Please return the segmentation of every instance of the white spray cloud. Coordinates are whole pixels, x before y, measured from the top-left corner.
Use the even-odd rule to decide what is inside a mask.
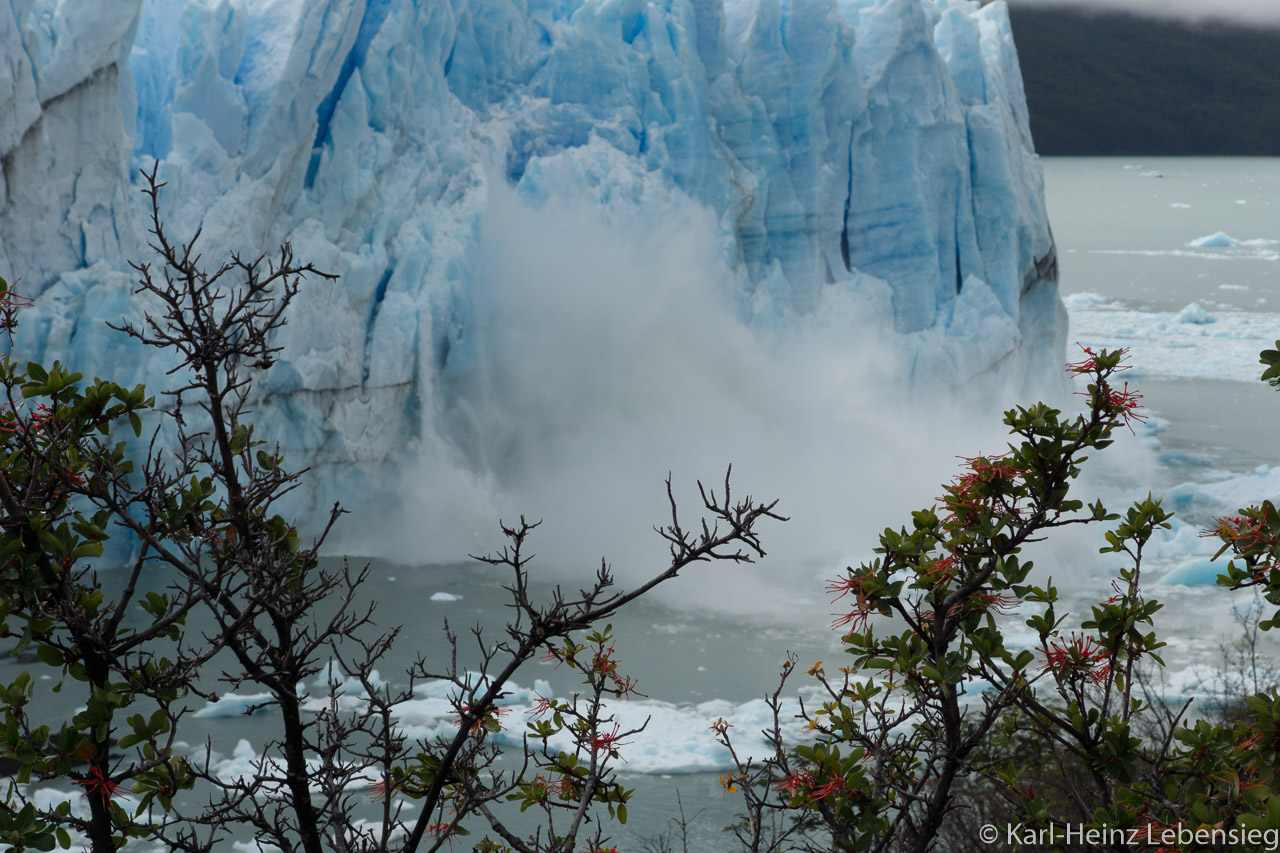
[[[1223,21],[1249,25],[1280,26],[1280,4],[1273,0],[1008,0],[1012,6],[1020,8],[1074,8],[1102,12],[1129,12],[1156,17],[1195,21]]]
[[[462,368],[411,487],[403,496],[404,518],[389,519],[372,552],[406,562],[460,558],[502,546],[495,521],[515,522],[522,513],[545,522],[531,542],[540,572],[566,574],[579,584],[606,556],[623,586],[631,586],[667,564],[666,546],[651,528],[669,517],[663,478],[671,471],[684,525],[695,524],[701,506],[695,481],[720,489],[731,463],[735,494],[780,499],[778,510],[792,520],[761,526],[768,557],[756,566],[695,565],[664,592],[670,599],[699,606],[786,615],[784,602],[808,603],[799,613],[827,609],[822,580],[871,556],[881,530],[909,522],[909,511],[932,504],[959,465],[956,457],[1001,452],[1007,439],[998,408],[987,395],[968,407],[942,393],[905,389],[896,346],[873,324],[890,313],[887,287],[873,279],[830,289],[821,311],[773,334],[746,324],[714,215],[679,194],[611,207],[573,194],[532,205],[495,180],[486,215],[475,324],[486,341]]]

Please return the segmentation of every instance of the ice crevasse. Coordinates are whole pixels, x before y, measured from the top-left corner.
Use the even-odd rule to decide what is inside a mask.
[[[14,346],[35,359],[60,359],[119,381],[164,385],[165,356],[136,349],[101,321],[141,312],[126,260],[145,256],[147,220],[136,171],[159,160],[165,217],[174,236],[202,227],[204,251],[268,252],[288,240],[298,255],[342,276],[305,287],[282,334],[283,358],[260,383],[259,427],[325,471],[324,486],[363,494],[395,473],[406,449],[431,439],[465,448],[483,428],[476,395],[505,396],[500,363],[516,359],[494,306],[544,297],[492,283],[541,250],[516,239],[538,216],[633,247],[617,266],[642,264],[663,241],[697,238],[692,263],[708,271],[734,322],[762,337],[797,335],[817,326],[851,336],[875,334],[909,383],[956,385],[994,374],[1016,383],[1060,361],[1065,321],[1057,291],[1055,257],[1005,4],[956,0],[8,0],[0,5],[0,273],[37,298]],[[544,298],[589,306],[600,274]],[[681,298],[678,270],[654,286],[654,299]],[[572,324],[591,325],[591,314],[566,306]],[[644,290],[617,294],[643,310]]]

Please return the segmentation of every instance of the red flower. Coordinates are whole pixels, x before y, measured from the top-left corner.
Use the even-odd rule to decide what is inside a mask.
[[[1078,375],[1098,372],[1097,354],[1093,349],[1077,344],[1087,357],[1087,358],[1075,363],[1067,363],[1066,372]],[[1129,348],[1125,347],[1120,350],[1122,360],[1126,359]],[[1130,369],[1129,365],[1119,365],[1112,370],[1117,371]]]
[[[1242,550],[1249,550],[1262,544],[1274,548],[1279,544],[1274,537],[1265,533],[1262,520],[1241,516],[1218,518],[1218,527],[1199,533],[1203,537],[1218,537]]]
[[[979,603],[984,610],[990,609],[1005,614],[1013,612],[1022,602],[1010,595],[979,592],[975,592],[971,600]]]
[[[555,663],[557,669],[568,655],[567,651],[558,648],[554,646],[547,646],[540,655],[539,660],[544,663]]]
[[[809,794],[810,800],[820,800],[838,791],[845,790],[846,786],[844,778],[837,776],[825,784],[811,789]]]
[[[123,787],[105,775],[100,767],[92,766],[84,779],[72,779],[73,784],[83,787],[85,791],[85,795],[89,797],[98,796],[105,806],[114,796],[123,791]]]
[[[1081,349],[1087,358],[1075,363],[1068,363],[1066,366],[1066,372],[1076,375],[1095,372],[1099,368],[1096,359],[1096,353],[1090,348],[1077,344]]]
[[[956,572],[956,560],[954,555],[950,555],[935,560],[921,562],[921,577],[928,581],[930,588],[935,588],[953,579]]]
[[[618,662],[612,659],[614,648],[611,646],[606,649],[594,653],[591,668],[594,673],[606,676],[612,678],[616,676]]]
[[[453,826],[447,822],[427,825],[425,832],[425,838],[444,838],[448,840],[450,850],[452,851]]]
[[[647,694],[644,694],[635,689],[639,682],[630,676],[623,676],[613,678],[615,695],[620,698],[632,696],[637,696],[647,698]]]
[[[1060,676],[1072,673],[1083,673],[1088,680],[1095,684],[1102,684],[1111,674],[1111,653],[1092,637],[1078,636],[1073,632],[1068,640],[1055,640],[1047,644],[1048,648],[1038,649],[1046,654],[1046,659],[1040,671],[1049,670]]]
[[[388,797],[393,793],[396,787],[396,783],[391,780],[383,780],[369,787],[369,798],[373,801],[381,800],[384,796]]]
[[[783,791],[794,794],[799,791],[810,789],[816,780],[810,771],[801,771],[786,777],[774,784],[774,789],[778,791]]]
[[[42,431],[53,417],[53,412],[47,404],[39,404],[29,415],[24,426],[16,412],[6,409],[3,413],[5,417],[0,422],[0,431],[12,434],[21,430],[30,435],[38,434]]]
[[[1243,742],[1235,748],[1234,752],[1240,752],[1245,751],[1254,746],[1262,740],[1263,736],[1263,732],[1255,732],[1252,736]]]
[[[832,601],[837,601],[852,591],[861,602],[864,598],[863,585],[870,573],[858,576],[851,573],[844,578],[828,581],[825,587],[829,594],[835,595]]]
[[[843,635],[847,637],[854,633],[859,633],[865,630],[870,618],[876,612],[868,608],[855,610],[843,616],[838,616],[832,623],[832,630],[848,625],[850,629]]]
[[[0,310],[7,310],[19,307],[27,307],[33,305],[33,299],[17,293],[10,288],[0,292]]]
[[[1148,416],[1137,413],[1141,406],[1138,402],[1142,397],[1142,395],[1130,390],[1126,381],[1122,390],[1117,390],[1104,384],[1103,389],[1106,394],[1106,403],[1114,409],[1133,434],[1132,421],[1146,422]]]
[[[801,794],[810,802],[823,799],[838,791],[842,791],[847,789],[846,783],[843,777],[837,776],[825,783],[819,785],[817,778],[809,771],[801,771],[782,779],[774,785],[774,789],[794,795]]]
[[[608,751],[612,756],[617,757],[617,751],[619,747],[630,745],[629,742],[621,742],[620,724],[614,723],[612,730],[608,733],[598,732],[590,738],[590,748],[593,753]]]
[[[509,709],[495,705],[485,714],[478,717],[471,723],[470,734],[476,734],[484,727],[486,720],[491,718],[496,721],[504,714],[510,713]],[[462,715],[467,715],[471,710],[469,705],[464,705],[459,708]],[[454,720],[454,725],[461,725],[464,717],[460,717]]]
[[[538,718],[552,709],[552,704],[554,700],[544,697],[539,694],[535,693],[537,697],[538,701],[532,709],[525,714],[533,718]]]
[[[970,514],[981,512],[989,512],[996,515],[1019,514],[1021,509],[1010,505],[1004,498],[1011,497],[1009,491],[1015,480],[1026,473],[1025,469],[1006,460],[1007,454],[1000,456],[959,457],[970,470],[956,477],[952,483],[945,487],[945,495],[937,497],[950,512],[947,521],[961,520],[968,523]]]

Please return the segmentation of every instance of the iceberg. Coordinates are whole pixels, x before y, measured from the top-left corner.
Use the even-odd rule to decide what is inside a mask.
[[[1213,234],[1197,238],[1189,242],[1187,245],[1192,248],[1226,248],[1239,246],[1242,242],[1222,231]]]
[[[690,318],[722,317],[725,336],[755,335],[764,351],[813,332],[874,345],[905,384],[931,389],[981,381],[1020,385],[1061,364],[1065,331],[1056,260],[1006,6],[957,0],[124,0],[18,0],[0,7],[0,272],[34,298],[14,346],[30,357],[82,365],[122,383],[166,384],[164,355],[138,350],[102,322],[142,314],[127,259],[146,258],[147,221],[137,173],[158,163],[164,216],[172,237],[201,231],[205,255],[271,253],[280,243],[342,279],[306,285],[281,336],[284,358],[260,382],[259,428],[317,471],[312,496],[342,493],[349,504],[394,495],[410,459],[440,459],[480,480],[505,477],[518,456],[514,432],[539,426],[519,405],[567,407],[537,389],[547,375],[591,369],[595,357],[537,353],[563,337],[597,353],[680,331],[686,338],[710,334]],[[593,377],[587,406],[652,409],[648,394]],[[692,376],[664,344],[648,355],[617,355],[621,366],[657,361],[669,375]]]

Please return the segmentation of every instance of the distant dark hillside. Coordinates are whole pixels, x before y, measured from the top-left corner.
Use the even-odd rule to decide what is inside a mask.
[[[1057,10],[1032,10],[1011,8],[1012,25],[1025,83],[1035,146],[1044,155],[1280,155],[1280,31],[1247,29],[1222,25],[1186,25],[1119,14],[1095,14]]]

